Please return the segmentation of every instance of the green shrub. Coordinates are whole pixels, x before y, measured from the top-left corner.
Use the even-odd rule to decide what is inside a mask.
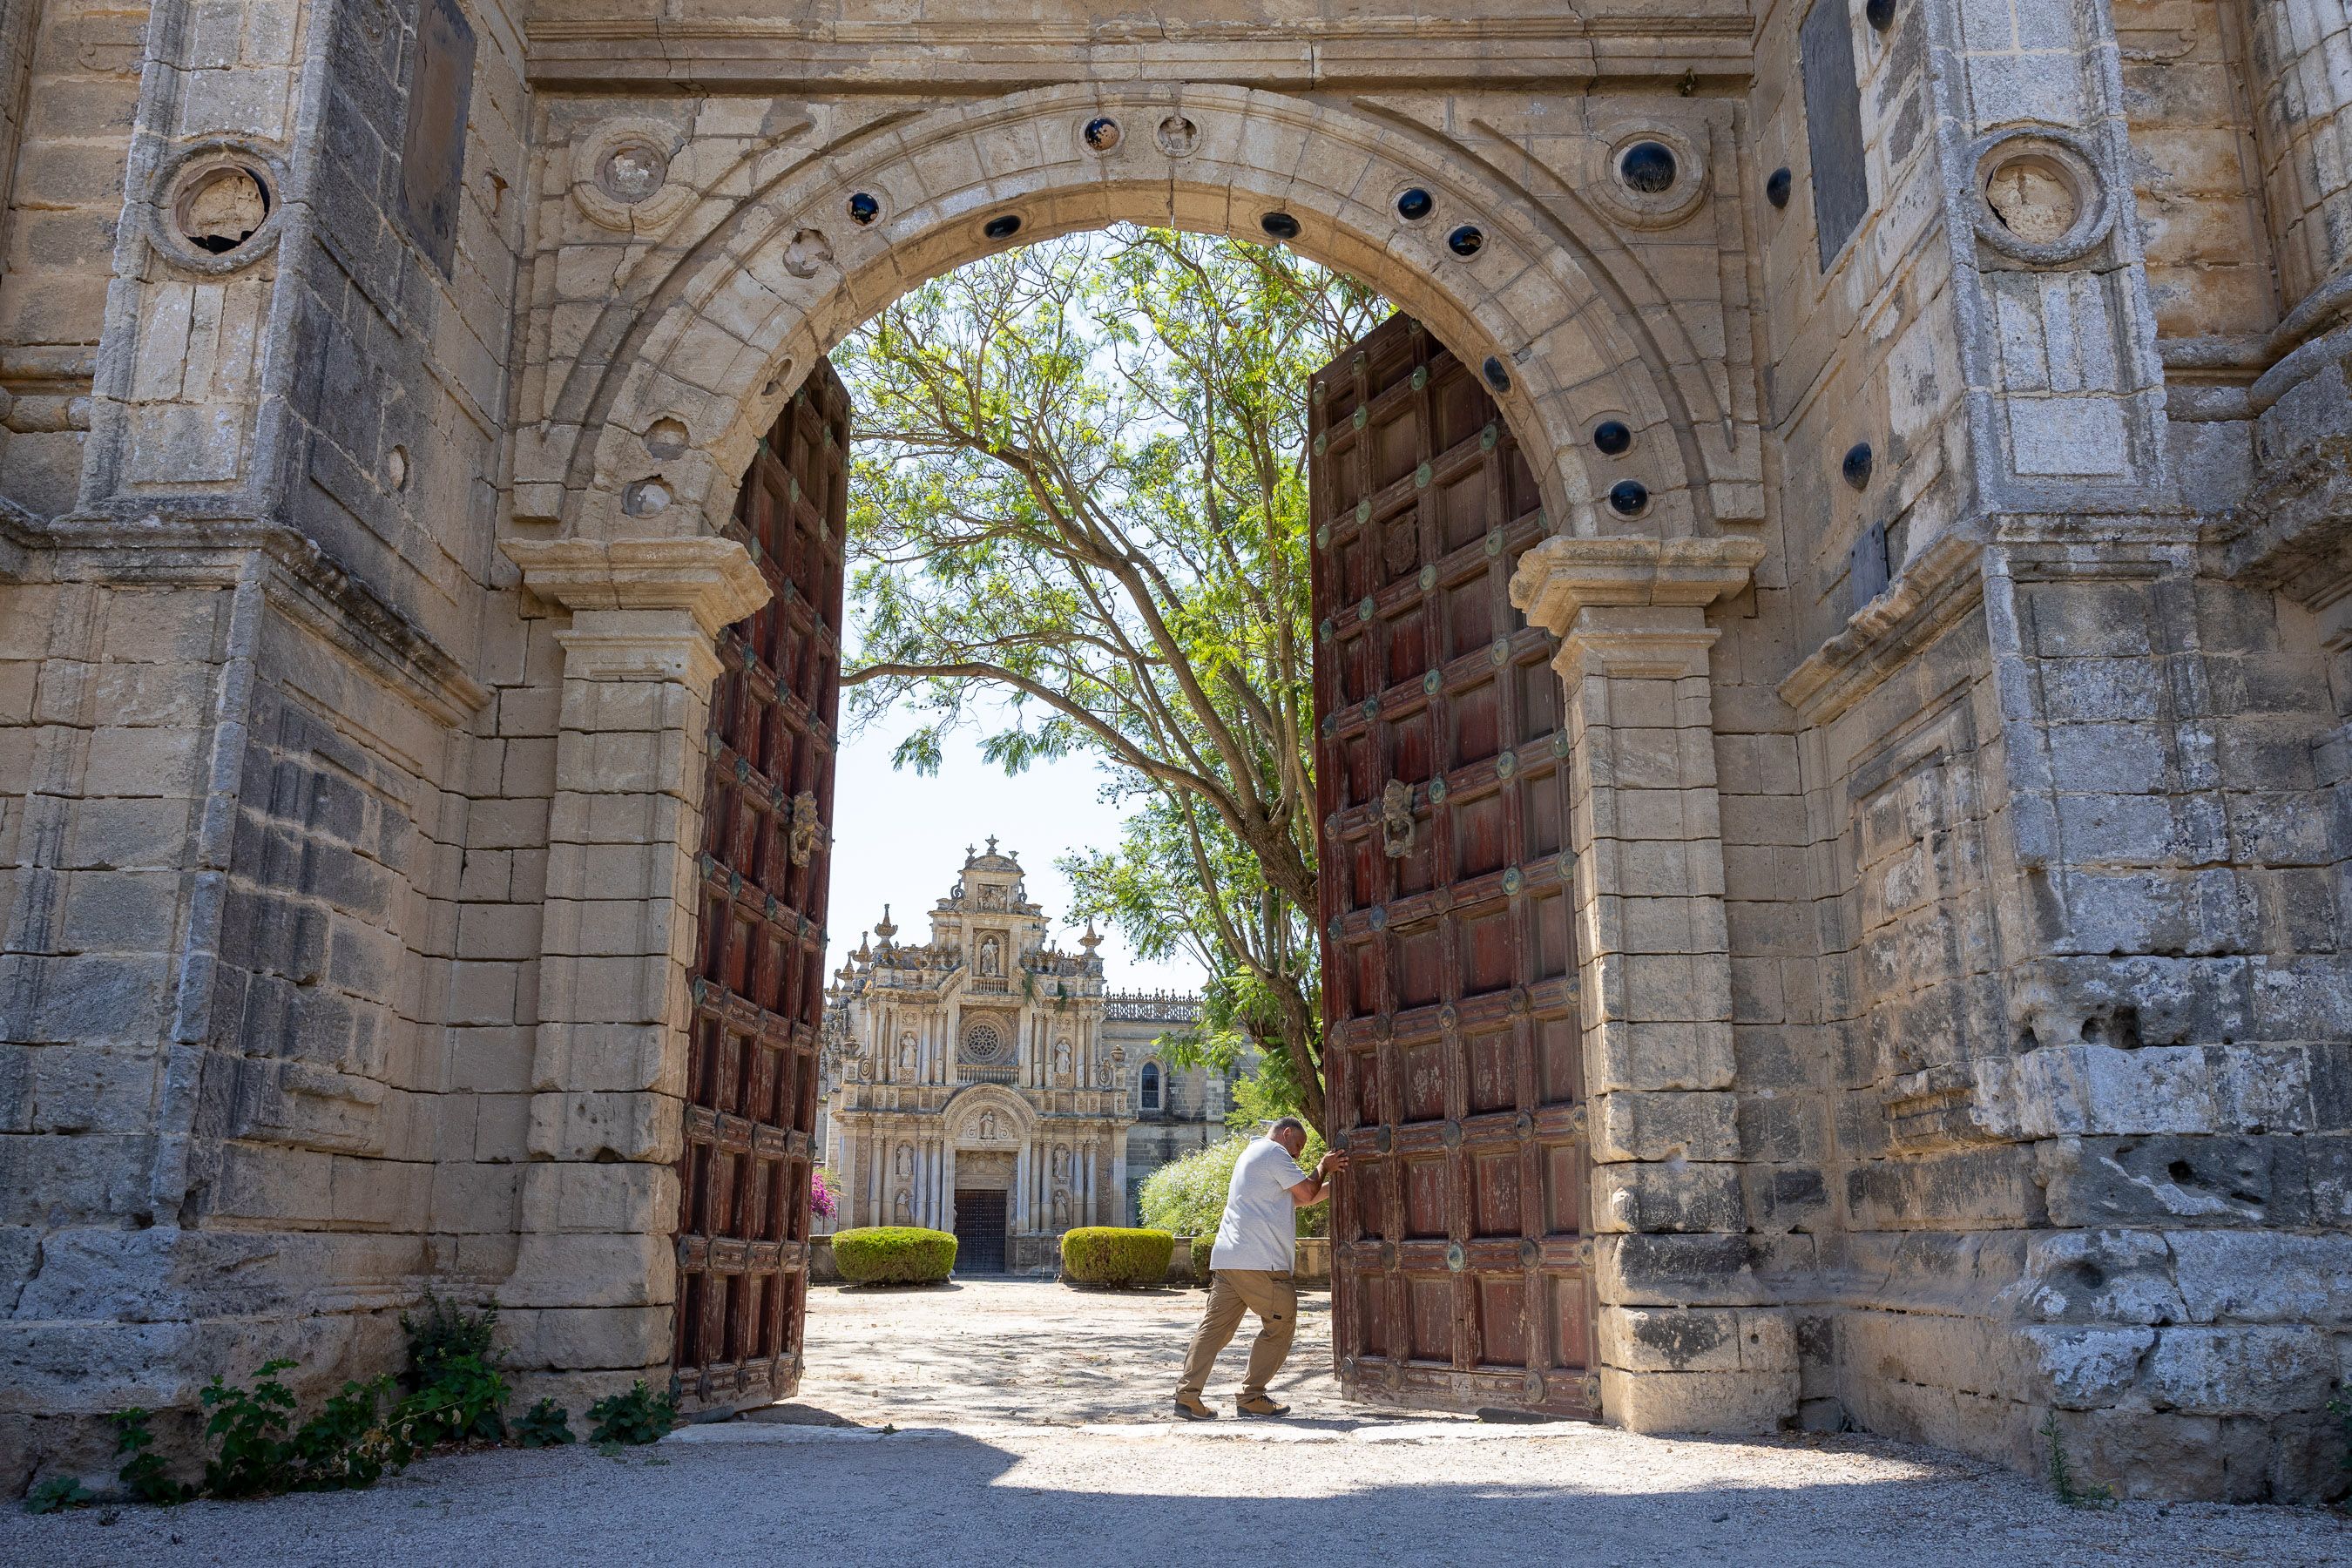
[[[1166,1230],[1095,1226],[1074,1228],[1062,1236],[1061,1249],[1065,1277],[1081,1284],[1129,1288],[1163,1283],[1166,1277],[1175,1237]]]
[[[503,1409],[510,1392],[498,1364],[502,1357],[491,1342],[499,1310],[495,1298],[477,1310],[441,1299],[426,1289],[423,1311],[399,1320],[408,1337],[410,1363],[401,1381],[409,1393],[397,1412],[411,1430],[415,1447],[430,1447],[445,1442],[502,1441],[507,1435]]]
[[[915,1284],[945,1281],[952,1272],[957,1248],[956,1238],[949,1233],[919,1227],[885,1226],[856,1228],[835,1233],[833,1251],[844,1280],[857,1284]]]
[[[1139,1209],[1144,1224],[1177,1234],[1213,1238],[1223,1216],[1234,1163],[1253,1138],[1237,1136],[1203,1148],[1153,1171],[1139,1192]],[[1318,1237],[1328,1233],[1328,1201],[1297,1211],[1297,1235]],[[1325,1151],[1323,1141],[1311,1131],[1298,1163],[1310,1174]]]
[[[1197,1285],[1207,1286],[1211,1281],[1211,1262],[1215,1237],[1211,1234],[1192,1237],[1190,1243],[1190,1260],[1193,1280]]]
[[[393,1400],[393,1380],[388,1374],[367,1382],[347,1381],[314,1416],[287,1436],[296,1407],[295,1396],[276,1375],[296,1364],[279,1358],[262,1364],[251,1390],[228,1384],[217,1375],[200,1394],[201,1405],[211,1413],[205,1432],[218,1440],[219,1451],[205,1466],[204,1493],[215,1498],[254,1497],[287,1490],[328,1490],[371,1486],[387,1470],[402,1470],[413,1456],[410,1422],[384,1407]]]
[[[647,1445],[660,1440],[677,1426],[677,1412],[671,1395],[654,1396],[642,1380],[637,1380],[628,1393],[608,1396],[591,1405],[586,1415],[592,1423],[591,1441],[602,1445]]]
[[[56,1477],[34,1486],[26,1494],[23,1505],[26,1512],[38,1515],[57,1512],[66,1509],[85,1507],[98,1500],[97,1497],[87,1490],[76,1477]]]
[[[570,1427],[568,1410],[555,1405],[551,1399],[541,1398],[514,1423],[514,1439],[520,1447],[534,1448],[568,1445],[577,1440]]]
[[[155,1440],[151,1428],[152,1412],[136,1406],[110,1416],[117,1432],[117,1456],[125,1459],[117,1475],[125,1490],[136,1500],[168,1507],[189,1500],[195,1494],[195,1487],[172,1479],[162,1456],[150,1451]]]

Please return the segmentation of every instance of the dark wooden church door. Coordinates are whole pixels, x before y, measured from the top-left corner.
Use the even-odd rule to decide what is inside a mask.
[[[790,1395],[801,1373],[815,1112],[841,643],[849,399],[831,366],[821,362],[761,444],[744,478],[728,534],[745,545],[774,593],[765,608],[722,632],[709,719],[703,851],[698,859],[699,917],[677,1252],[679,1288],[674,1338],[675,1389],[687,1410],[740,1408]]]
[[[1351,1397],[1417,1406],[1597,1415],[1577,984],[1572,942],[1568,750],[1553,640],[1509,606],[1506,585],[1515,560],[1546,533],[1536,479],[1478,378],[1412,319],[1397,316],[1337,358],[1310,385],[1311,482],[1326,1068],[1332,1132],[1352,1157],[1332,1199],[1334,1342],[1341,1383]]]

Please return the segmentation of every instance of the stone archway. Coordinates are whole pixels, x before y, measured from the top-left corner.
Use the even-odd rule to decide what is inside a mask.
[[[1580,194],[1532,161],[1512,176],[1468,147],[1419,126],[1332,104],[1230,86],[1137,89],[1051,88],[915,116],[798,153],[750,195],[735,194],[784,154],[772,151],[707,176],[709,192],[672,217],[565,361],[550,363],[546,433],[517,477],[567,533],[601,539],[697,533],[719,520],[752,447],[814,362],[860,321],[906,289],[1009,243],[988,236],[991,221],[1018,216],[1021,242],[1132,220],[1261,239],[1264,216],[1287,212],[1300,226],[1286,242],[1307,257],[1361,276],[1475,363],[1492,356],[1507,380],[1497,399],[1536,468],[1552,514],[1570,535],[1602,533],[1583,449],[1601,419],[1622,420],[1644,444],[1643,532],[1675,538],[1757,518],[1759,469],[1752,417],[1732,405],[1704,348],[1674,318],[1654,270],[1636,263],[1603,193]],[[1099,154],[1087,146],[1087,127],[1106,119],[1118,127],[1118,146]],[[1408,188],[1431,193],[1431,214],[1411,221],[1395,205]],[[656,426],[687,432],[682,447],[659,456],[646,445]],[[656,478],[667,501],[648,512],[631,490]],[[1455,255],[1449,238],[1465,225],[1480,231],[1475,254]],[[859,195],[879,204],[868,224],[849,216]],[[1696,195],[1709,185],[1703,166],[1690,175]]]
[[[627,983],[563,984],[582,964],[572,924],[550,918],[521,1252],[509,1298],[581,1330],[549,1341],[577,1367],[656,1366],[665,1360],[678,1110],[670,1088],[693,921],[660,863],[693,857],[713,637],[763,602],[766,584],[741,545],[713,534],[756,441],[827,349],[890,298],[999,246],[1132,220],[1260,237],[1269,214],[1296,220],[1289,244],[1374,284],[1478,369],[1537,478],[1551,534],[1518,562],[1511,600],[1558,637],[1579,789],[1606,794],[1633,756],[1655,774],[1656,734],[1617,735],[1670,714],[1670,766],[1647,785],[1677,802],[1664,855],[1595,853],[1593,813],[1572,828],[1588,1093],[1608,1097],[1592,1138],[1594,1209],[1637,1229],[1653,1171],[1636,1119],[1668,1114],[1666,1096],[1729,1087],[1728,961],[1718,942],[1653,955],[1650,931],[1720,931],[1723,916],[1707,700],[1706,605],[1740,591],[1763,549],[1743,528],[1761,510],[1752,415],[1742,415],[1633,252],[1632,222],[1532,163],[1516,175],[1433,132],[1359,110],[1226,86],[1127,91],[1055,88],[877,124],[824,146],[765,153],[719,171],[623,271],[569,356],[544,367],[548,417],[519,464],[518,493],[556,533],[503,542],[533,593],[569,606],[549,898],[595,883],[606,846],[564,824],[648,820],[636,962]],[[1645,502],[1596,507],[1599,473],[1584,443],[1604,419],[1628,426]],[[1639,1425],[1686,1423],[1688,1409],[1634,1398],[1628,1376],[1608,1373],[1591,1398]],[[1793,1385],[1776,1365],[1741,1394],[1758,1411],[1793,1404]],[[1600,1342],[1621,1342],[1633,1319],[1602,1292]],[[1085,145],[1089,124],[1117,123],[1120,145],[1106,157]],[[1431,194],[1426,221],[1398,210],[1407,189]],[[1638,1315],[1650,1334],[1683,1309],[1650,1307]],[[1671,966],[1686,989],[1634,983]],[[1686,1037],[1673,1061],[1654,1058],[1652,1041]],[[618,1058],[604,1044],[616,1037],[641,1042]]]

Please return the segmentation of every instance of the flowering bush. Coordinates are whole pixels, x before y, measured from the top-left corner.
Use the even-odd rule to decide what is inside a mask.
[[[811,1179],[811,1209],[814,1215],[819,1218],[830,1219],[835,1215],[837,1205],[834,1184],[839,1180],[836,1176],[828,1181],[828,1173],[824,1167],[812,1167]]]

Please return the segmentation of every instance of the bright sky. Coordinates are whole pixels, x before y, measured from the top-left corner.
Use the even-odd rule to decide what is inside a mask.
[[[980,757],[976,731],[956,731],[945,738],[942,768],[931,777],[890,766],[893,748],[914,726],[910,721],[887,719],[849,738],[838,756],[827,971],[836,970],[889,904],[902,942],[929,940],[928,910],[954,883],[969,846],[997,835],[1000,850],[1018,854],[1031,900],[1043,905],[1056,942],[1073,951],[1080,930],[1065,924],[1071,889],[1053,862],[1072,849],[1115,847],[1120,835],[1121,809],[1098,799],[1098,775],[1093,761],[1076,757],[1034,766],[1013,779]],[[1197,966],[1181,959],[1145,966],[1114,931],[1099,947],[1112,990],[1196,990],[1206,977]]]

